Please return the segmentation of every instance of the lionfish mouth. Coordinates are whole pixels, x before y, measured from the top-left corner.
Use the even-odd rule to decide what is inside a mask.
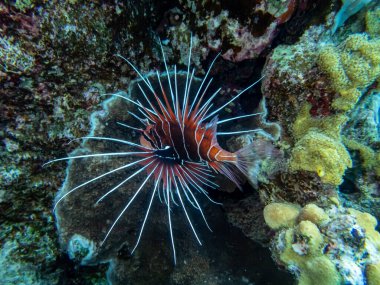
[[[128,125],[120,122],[118,124],[139,133],[140,137],[140,143],[109,137],[88,136],[78,139],[109,141],[127,145],[135,150],[128,152],[97,153],[72,156],[51,160],[47,164],[59,161],[87,158],[92,158],[130,156],[136,158],[131,162],[111,170],[82,183],[69,190],[56,201],[54,209],[69,195],[83,187],[119,171],[140,165],[138,169],[117,185],[100,197],[96,203],[100,202],[127,182],[131,180],[144,171],[148,174],[113,222],[100,245],[106,241],[114,228],[126,211],[148,183],[153,180],[153,187],[146,212],[135,245],[132,250],[131,255],[135,251],[139,243],[155,197],[159,196],[161,201],[166,207],[174,261],[176,264],[176,252],[172,226],[171,209],[174,205],[182,208],[191,229],[197,241],[201,246],[201,241],[193,225],[185,205],[189,204],[199,212],[207,227],[211,230],[194,191],[201,193],[211,202],[219,204],[211,199],[208,194],[208,189],[217,189],[218,185],[213,181],[217,173],[222,174],[240,187],[243,177],[247,174],[249,165],[255,158],[255,154],[249,145],[234,153],[229,152],[220,147],[217,140],[217,136],[224,135],[233,135],[254,132],[258,130],[243,130],[236,132],[217,132],[217,126],[226,122],[242,119],[258,115],[257,113],[234,117],[218,121],[218,116],[226,107],[259,82],[261,78],[237,94],[230,100],[221,106],[213,109],[213,99],[219,94],[220,88],[209,96],[208,90],[213,78],[208,79],[209,73],[219,54],[215,57],[204,77],[194,90],[195,70],[190,71],[192,40],[190,38],[190,50],[188,58],[187,71],[180,73],[174,65],[174,72],[170,73],[161,42],[161,50],[166,72],[161,75],[156,71],[158,87],[152,84],[148,76],[144,76],[130,61],[122,56],[118,55],[131,66],[140,78],[137,84],[141,93],[141,100],[134,100],[119,93],[111,94],[104,94],[122,98],[135,106],[139,113],[128,112],[141,123],[141,127]],[[167,83],[164,89],[161,78],[166,78]],[[179,85],[184,85],[184,90],[179,90]]]

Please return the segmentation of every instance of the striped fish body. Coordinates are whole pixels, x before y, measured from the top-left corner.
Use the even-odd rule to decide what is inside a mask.
[[[93,159],[106,157],[107,161],[115,157],[135,157],[126,160],[125,164],[83,182],[71,189],[67,189],[56,201],[54,209],[70,194],[95,182],[119,173],[114,179],[119,179],[121,171],[132,170],[117,185],[105,191],[95,204],[99,203],[123,187],[128,187],[139,184],[135,189],[127,189],[133,192],[109,228],[100,246],[106,241],[120,220],[135,200],[149,185],[150,198],[144,218],[134,246],[131,250],[131,255],[139,245],[153,202],[157,196],[162,203],[166,205],[169,229],[174,260],[176,264],[176,253],[171,209],[175,206],[182,208],[185,216],[198,243],[202,244],[193,225],[187,209],[189,205],[201,214],[206,226],[210,229],[201,206],[198,202],[196,192],[201,194],[213,203],[220,204],[212,199],[208,193],[209,189],[218,189],[218,185],[215,181],[215,173],[220,173],[232,181],[241,189],[252,168],[255,172],[262,159],[273,154],[273,146],[255,142],[232,153],[221,148],[217,140],[218,135],[239,135],[256,131],[256,129],[230,132],[217,132],[217,125],[258,115],[261,113],[255,113],[222,119],[218,122],[218,115],[230,104],[258,83],[260,79],[250,85],[220,106],[214,106],[213,99],[220,94],[221,87],[212,93],[210,89],[212,78],[207,78],[218,55],[211,63],[203,79],[195,77],[195,68],[190,72],[192,41],[190,36],[190,50],[186,72],[177,71],[176,65],[171,73],[167,66],[162,44],[161,49],[166,72],[160,75],[158,71],[144,75],[127,59],[120,55],[117,55],[126,61],[140,77],[130,85],[129,96],[125,96],[122,92],[111,94],[103,94],[121,98],[130,104],[128,108],[134,106],[128,113],[144,126],[131,126],[119,121],[117,124],[140,133],[139,143],[109,135],[103,137],[91,135],[80,139],[117,143],[131,148],[126,151],[114,151],[106,153],[81,154],[53,160],[48,163],[66,160],[89,158]],[[136,180],[142,173],[146,174],[140,179]],[[134,184],[128,185],[133,180]]]
[[[157,149],[157,154],[163,158],[168,160],[200,162],[205,161],[209,163],[216,162],[236,162],[238,156],[223,149],[218,143],[216,137],[216,126],[217,120],[216,118],[209,123],[200,123],[196,121],[186,120],[183,126],[179,121],[174,118],[167,120],[163,119],[147,126],[140,138],[140,143],[147,147]]]

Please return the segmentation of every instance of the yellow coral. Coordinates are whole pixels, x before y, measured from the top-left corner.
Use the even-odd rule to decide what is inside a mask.
[[[321,284],[326,285],[336,285],[341,283],[340,276],[335,267],[333,263],[325,256],[321,256],[306,261],[301,272],[298,285],[317,285]]]
[[[321,284],[334,285],[341,284],[343,279],[333,261],[334,257],[322,251],[322,248],[329,243],[329,237],[324,231],[330,228],[322,223],[330,220],[329,215],[321,208],[314,204],[307,204],[300,212],[296,220],[296,225],[294,225],[294,220],[289,224],[293,225],[281,230],[278,236],[279,240],[279,244],[276,255],[280,262],[289,267],[295,269],[299,272],[298,285],[317,285]],[[348,213],[356,218],[356,224],[363,228],[365,233],[365,242],[364,247],[370,249],[375,252],[380,250],[380,233],[376,231],[377,220],[370,214],[353,209],[347,209],[345,215]],[[366,264],[366,276],[368,285],[380,284],[380,263],[371,263]],[[269,212],[276,208],[281,207],[289,206],[289,204],[281,203],[273,203]],[[274,218],[283,219],[280,214],[271,217]],[[325,230],[320,231],[320,227]],[[292,208],[297,206],[290,205]]]
[[[366,25],[366,29],[367,33],[373,36],[378,35],[380,35],[380,9],[379,7],[371,11],[371,10],[366,13],[365,21]]]
[[[335,185],[340,185],[342,182],[342,177],[345,171],[348,167],[352,167],[352,162],[349,154],[342,143],[314,130],[308,130],[310,131],[298,141],[292,151],[292,155],[290,161],[290,166],[291,170],[304,170],[319,173],[323,182]]]
[[[303,221],[294,229],[288,229],[285,234],[285,247],[283,251],[280,255],[280,260],[289,266],[296,266],[300,270],[300,275],[298,285],[313,285],[322,284],[335,285],[340,283],[340,276],[333,263],[327,257],[323,255],[320,249],[323,243],[323,238],[317,226],[309,221]],[[308,251],[304,253],[297,248],[297,244],[303,245]]]
[[[340,48],[330,44],[325,45],[320,48],[319,55],[319,65],[322,70],[327,73],[331,80],[331,83],[335,90],[340,93],[340,97],[334,100],[332,105],[336,110],[348,111],[354,106],[361,95],[363,93],[359,90],[367,87],[380,77],[380,38],[370,39],[367,34],[353,34],[348,37]]]
[[[278,229],[284,227],[290,227],[294,225],[297,217],[299,213],[299,208],[297,205],[284,203],[271,203],[264,208],[264,219],[266,223],[270,228],[274,229]]]
[[[332,81],[333,86],[337,89],[341,87],[341,86],[345,86],[349,84],[349,80],[346,74],[339,55],[339,49],[332,44],[327,44],[321,48],[319,55],[320,60],[319,62],[320,66],[330,77]]]
[[[317,226],[309,221],[302,221],[297,227],[286,230],[285,237],[285,247],[283,251],[280,255],[280,260],[285,263],[289,265],[296,265],[302,267],[306,259],[322,255],[320,249],[322,245],[323,238]],[[300,250],[297,246],[297,243],[304,247],[304,250]]]
[[[351,150],[356,150],[359,152],[362,162],[362,167],[366,169],[370,169],[374,166],[376,162],[376,158],[374,150],[373,150],[369,147],[357,141],[343,137],[343,142],[346,147]]]
[[[293,125],[293,136],[298,139],[305,135],[308,131],[312,129],[322,133],[332,138],[336,139],[340,139],[341,126],[347,121],[347,117],[342,114],[332,115],[327,117],[319,118],[315,118],[311,117],[310,112],[311,104],[304,104],[301,109]]]
[[[380,153],[377,153],[375,163],[375,173],[379,178],[380,176]]]
[[[300,221],[309,221],[317,225],[319,225],[324,222],[330,219],[323,209],[314,204],[307,204],[301,211],[298,217],[299,222]]]
[[[302,236],[302,240],[306,240],[308,246],[308,250],[307,254],[315,254],[319,252],[323,241],[323,238],[318,228],[315,224],[310,221],[301,221],[298,225],[296,229],[296,233],[300,236]]]
[[[370,285],[376,285],[380,284],[380,262],[379,262],[375,264],[371,264],[367,265],[366,270],[367,284]]]
[[[374,245],[377,249],[378,250],[380,250],[380,233],[375,229],[377,225],[377,222],[376,218],[368,213],[358,211],[358,210],[353,209],[349,209],[349,213],[356,217],[357,221],[357,222],[360,226],[361,227],[365,229],[366,233],[366,239]]]

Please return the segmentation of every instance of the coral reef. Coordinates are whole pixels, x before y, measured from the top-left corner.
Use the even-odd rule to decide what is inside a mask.
[[[249,59],[254,59],[260,56],[263,51],[271,45],[278,34],[281,26],[290,21],[293,16],[299,13],[311,14],[317,10],[315,6],[311,5],[311,1],[306,1],[299,5],[295,0],[287,0],[280,3],[277,1],[259,1],[255,3],[248,1],[239,1],[238,5],[232,1],[225,1],[221,2],[213,1],[201,1],[197,3],[182,0],[180,1],[181,8],[177,7],[170,9],[167,13],[167,18],[162,21],[159,27],[158,31],[170,41],[172,47],[180,53],[178,62],[185,63],[188,52],[188,30],[195,32],[194,50],[194,61],[198,64],[202,58],[204,59],[210,51],[220,51],[224,59],[234,62],[239,62]],[[294,21],[298,20],[298,29],[307,23],[301,23],[301,19],[295,17]]]
[[[34,62],[34,57],[22,49],[19,44],[11,42],[13,41],[5,37],[0,37],[0,57],[1,59],[0,64],[2,67],[2,71],[5,73],[11,72],[12,73],[24,73],[29,71],[33,68]]]
[[[380,80],[380,9],[378,1],[271,1],[213,1],[83,1],[7,0],[0,3],[0,179],[0,276],[5,284],[293,284],[296,277],[300,284],[380,284],[379,236],[377,222],[380,216],[380,147],[379,140]],[[231,115],[238,116],[257,110],[259,116],[227,125],[232,129],[259,127],[265,131],[220,140],[232,150],[256,140],[273,141],[277,149],[272,156],[254,166],[242,192],[219,178],[220,190],[212,193],[212,198],[224,205],[216,205],[200,201],[213,232],[203,228],[193,214],[203,244],[200,248],[188,234],[189,228],[178,215],[174,221],[180,259],[176,267],[172,265],[166,220],[156,204],[157,215],[150,221],[140,249],[131,257],[130,250],[140,227],[147,204],[146,200],[139,201],[103,247],[100,243],[133,185],[109,200],[94,206],[100,191],[114,186],[112,179],[74,195],[64,202],[54,218],[52,209],[57,192],[67,175],[65,189],[123,161],[84,161],[69,164],[70,173],[65,172],[65,163],[42,168],[44,161],[71,154],[114,149],[116,145],[85,142],[80,145],[76,139],[89,134],[126,136],[126,131],[115,122],[134,120],[125,112],[132,106],[117,100],[99,104],[106,99],[102,94],[129,89],[137,73],[114,54],[121,54],[133,62],[144,74],[164,68],[158,42],[161,38],[169,67],[187,70],[190,36],[194,38],[191,65],[196,67],[195,77],[204,75],[216,55],[220,53],[210,74],[213,78],[209,89],[221,89],[215,108],[263,75],[262,83],[225,108]],[[136,134],[128,132],[129,139],[136,139]],[[289,272],[276,269],[287,267]]]
[[[372,11],[370,10],[366,13],[365,18],[366,30],[368,33],[369,34],[373,36],[379,36],[380,32],[379,33],[380,28],[380,24],[379,20],[380,16],[380,9],[379,7],[375,7]]]
[[[292,46],[280,46],[275,49],[267,61],[265,71],[267,76],[263,85],[263,92],[268,99],[269,109],[269,118],[277,120],[285,127],[282,136],[293,146],[289,163],[290,169],[311,171],[321,177],[322,182],[338,186],[342,183],[345,170],[352,166],[352,161],[342,141],[341,135],[342,129],[348,119],[348,112],[352,110],[356,103],[378,78],[380,65],[378,51],[379,39],[370,33],[359,33],[340,38],[339,46],[326,34],[318,27],[311,27],[303,36],[297,44]],[[369,10],[362,12],[372,19],[376,16]],[[293,110],[280,102],[281,99],[290,104]],[[364,152],[361,147],[363,154],[367,154],[371,151]],[[371,20],[369,27],[376,20]]]
[[[347,209],[336,205],[327,206],[325,210],[314,204],[307,204],[301,211],[299,215],[293,217],[292,221],[280,229],[272,222],[279,208],[288,206],[284,204],[268,204],[264,210],[266,223],[276,232],[276,236],[272,241],[272,248],[279,262],[285,265],[292,271],[296,272],[299,276],[298,284],[317,284],[321,282],[325,284],[368,284],[376,280],[376,265],[379,259],[380,241],[380,234],[375,229],[377,222],[373,216],[353,209]]]
[[[319,56],[320,60],[319,63],[321,70],[327,73],[335,90],[341,95],[333,101],[332,106],[336,109],[346,111],[351,110],[362,94],[361,90],[365,89],[380,77],[380,39],[376,38],[370,39],[368,35],[364,34],[353,34],[348,37],[341,45],[339,49],[331,43],[321,47]]]
[[[347,206],[364,210],[378,217],[380,216],[379,206],[377,206],[380,201],[380,194],[378,186],[378,182],[380,177],[380,157],[378,154],[380,138],[379,125],[379,120],[380,96],[378,90],[374,89],[363,96],[360,101],[355,107],[350,114],[350,119],[344,127],[342,131],[343,137],[343,142],[349,151],[353,161],[353,167],[346,175],[346,182],[340,188],[340,195],[344,202]]]
[[[300,176],[297,182],[292,184],[291,191],[286,192],[281,189],[282,181],[274,178],[268,183],[262,182],[259,189],[261,198],[267,205],[264,212],[267,224],[275,230],[277,239],[272,239],[272,250],[278,262],[285,265],[299,277],[299,284],[318,284],[322,279],[324,284],[337,284],[341,283],[362,284],[373,282],[378,277],[369,277],[366,271],[376,272],[378,260],[378,250],[379,234],[375,229],[379,214],[378,164],[379,134],[377,89],[380,65],[378,51],[379,38],[375,28],[378,23],[378,9],[374,3],[361,10],[356,19],[339,31],[337,36],[333,38],[320,27],[311,27],[300,39],[298,43],[289,46],[279,45],[268,58],[264,70],[265,78],[262,87],[263,94],[267,99],[269,119],[279,122],[283,130],[280,145],[289,156],[288,165],[282,172],[289,175],[288,171],[308,171],[310,176]],[[287,219],[276,210],[280,201],[284,207],[292,203],[304,206],[295,220],[286,222],[291,225],[284,229],[283,219]],[[305,189],[298,185],[309,185],[312,176],[321,182]],[[332,206],[327,201],[332,200],[339,204],[339,198],[344,206]],[[278,215],[282,217],[278,219],[279,226],[269,218]],[[310,194],[310,188],[313,195],[300,199],[305,194]],[[307,203],[318,203],[322,208]],[[356,233],[357,228],[360,236],[352,238]]]
[[[269,227],[275,230],[282,228],[286,228],[294,226],[295,219],[299,213],[299,208],[295,205],[288,204],[282,203],[271,203],[265,207],[263,212],[265,221]]]
[[[343,144],[338,142],[323,134],[314,131],[310,131],[297,142],[292,150],[292,157],[290,163],[290,169],[295,170],[304,170],[314,172],[319,176],[324,183],[329,183],[335,185],[341,185],[343,175],[346,169],[352,166],[351,159]]]

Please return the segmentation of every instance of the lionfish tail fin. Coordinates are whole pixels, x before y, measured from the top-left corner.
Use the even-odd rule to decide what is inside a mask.
[[[259,173],[262,162],[268,158],[279,157],[279,150],[275,148],[271,142],[264,140],[255,140],[255,141],[247,145],[236,152],[237,158],[235,165],[245,177],[246,177],[257,187],[257,177]]]

